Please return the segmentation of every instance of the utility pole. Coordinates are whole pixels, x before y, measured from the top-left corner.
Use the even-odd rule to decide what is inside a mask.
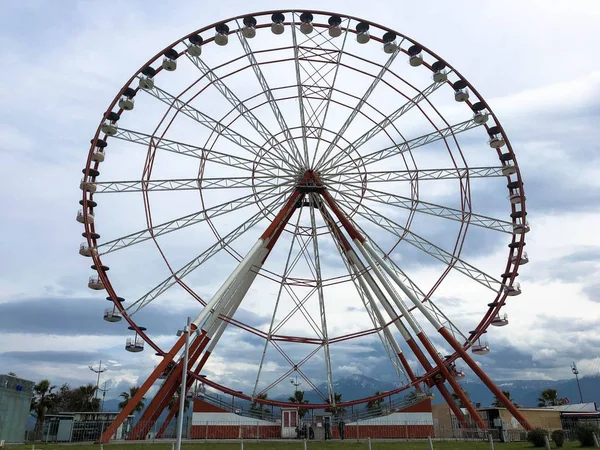
[[[95,367],[91,365],[88,366],[90,370],[96,373],[97,375],[97,380],[95,393],[95,397],[97,400],[99,387],[100,378],[100,374],[104,372],[109,369],[106,367],[102,368],[102,361],[100,360],[98,368],[99,369],[95,369]]]
[[[582,393],[578,376],[579,374],[579,372],[576,366],[575,362],[573,362],[571,368],[573,374],[575,375],[579,392],[580,396],[580,403],[584,404]]]
[[[107,385],[107,381],[104,382],[104,386],[103,390],[102,388],[97,389],[100,390],[102,393],[102,399],[100,412],[103,412],[103,408],[105,399],[106,392],[107,392],[112,389],[111,387],[107,388],[106,385]]]

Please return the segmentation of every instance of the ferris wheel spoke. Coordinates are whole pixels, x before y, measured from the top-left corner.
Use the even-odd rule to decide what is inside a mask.
[[[298,233],[293,233],[283,273],[281,283],[279,283],[278,292],[270,322],[269,329],[263,350],[260,363],[257,371],[257,375],[253,391],[253,396],[256,395],[256,390],[257,390],[269,343],[271,340],[274,333],[275,321],[281,300],[282,295],[285,282],[288,276],[294,268],[294,264],[292,261],[292,253],[298,237]],[[302,214],[302,207],[297,216],[295,227],[295,231],[298,230]],[[299,258],[299,255],[297,255],[296,262]]]
[[[348,33],[345,33],[340,48],[335,44],[334,38],[325,35],[327,29],[320,30],[316,35],[304,35],[304,42],[299,42],[298,37],[298,26],[294,15],[294,22],[292,26],[292,34],[294,50],[294,56],[300,113],[303,135],[303,141],[308,167],[313,167],[321,140],[323,129],[340,65]],[[317,140],[313,156],[310,159],[307,140],[309,134]]]
[[[293,137],[290,132],[284,117],[280,110],[276,100],[273,94],[258,62],[252,50],[248,41],[241,31],[237,31],[237,35],[249,61],[252,67],[256,77],[268,101],[272,111],[286,140],[287,144],[290,148],[288,155],[296,164],[298,168],[303,167],[302,160],[302,156]],[[239,30],[243,29],[240,25]]]
[[[361,156],[361,163],[365,166],[378,162],[391,157],[399,155],[412,150],[446,138],[472,129],[481,126],[472,120],[468,120],[460,123],[404,142],[404,143],[387,147]],[[354,170],[354,161],[341,162],[337,165],[324,172],[326,177],[331,177],[343,173],[348,170]]]
[[[325,170],[338,162],[347,154],[352,150],[356,150],[392,124],[399,118],[416,106],[439,88],[446,83],[438,83],[434,82],[422,91],[419,91],[417,95],[405,103],[399,108],[369,130],[349,145],[335,157],[329,160],[324,162],[320,170]]]
[[[452,254],[430,242],[408,229],[400,225],[369,207],[362,204],[356,213],[376,225],[410,244],[427,254],[440,261],[446,264],[493,291],[498,293],[502,287],[501,282]],[[343,192],[341,195],[346,196]],[[341,203],[345,202],[337,200]]]
[[[316,163],[315,167],[320,168],[321,164],[325,161],[336,147],[339,141],[345,133],[361,110],[364,105],[368,100],[370,96],[380,82],[399,53],[399,45],[398,49],[393,52],[379,72],[374,78],[372,82],[365,92],[344,123],[340,128],[340,130],[336,135],[323,154]]]
[[[374,249],[379,255],[388,265],[393,270],[396,275],[413,294],[417,298],[423,301],[424,306],[432,312],[442,324],[448,328],[456,338],[461,337],[464,341],[468,340],[466,336],[445,314],[433,301],[430,295],[426,295],[418,286],[395,262],[392,255],[386,254],[379,246],[357,223],[354,224],[369,241]]]
[[[122,181],[110,181],[96,182],[97,189],[95,194],[104,193],[120,193],[133,192],[168,191],[218,189],[255,188],[262,188],[269,187],[274,189],[277,188],[289,187],[294,184],[295,176],[279,177],[288,181],[282,182],[270,176],[267,177],[234,177],[212,178],[175,179],[163,180],[144,180]]]
[[[256,199],[255,194],[249,194],[235,200],[225,202],[203,210],[166,222],[162,223],[98,245],[97,250],[99,255],[104,255],[145,241],[183,228],[191,226],[233,211],[238,211],[249,206],[256,206]],[[263,201],[269,200],[275,197],[279,197],[283,194],[277,192],[273,193],[276,187],[272,187],[256,193],[259,194],[265,194]]]
[[[378,183],[398,181],[421,181],[472,178],[485,178],[502,177],[506,176],[502,173],[503,166],[489,167],[466,167],[439,169],[422,169],[408,170],[359,172],[355,171],[342,173],[335,177],[325,174],[321,176],[322,181],[337,182],[351,184],[361,184],[366,181],[368,183]]]
[[[329,347],[329,340],[326,313],[323,291],[321,267],[319,253],[318,236],[315,212],[315,204],[320,200],[314,195],[310,195],[310,213],[312,232],[314,263],[316,274],[315,278],[319,303],[319,307],[323,340],[324,356],[326,368],[326,372],[329,400],[335,408],[335,399]]]
[[[390,193],[368,188],[364,194],[360,193],[354,193],[350,190],[344,189],[343,192],[349,197],[355,197],[359,202],[361,197],[365,200],[396,207],[459,222],[464,222],[469,221],[469,224],[480,227],[511,234],[513,233],[513,224],[510,222],[457,209],[439,205]],[[330,190],[341,194],[342,190],[330,188]]]
[[[212,69],[198,56],[192,56],[186,51],[186,55],[204,76],[206,76],[216,88],[223,96],[257,132],[263,139],[273,147],[280,157],[284,158],[286,155],[282,153],[281,144],[258,118],[254,114],[224,82],[220,77],[216,75]]]
[[[321,212],[327,224],[329,231],[332,236],[339,254],[348,272],[353,275],[351,279],[367,313],[374,327],[391,364],[398,376],[398,380],[403,380],[408,382],[409,377],[402,366],[399,356],[402,352],[398,344],[386,323],[369,290],[364,281],[363,274],[352,262],[348,257],[347,254],[340,241],[339,232],[327,211],[322,209]]]
[[[180,112],[212,131],[215,136],[225,138],[235,144],[240,148],[252,154],[257,157],[261,157],[262,147],[254,142],[213,118],[189,105],[164,90],[155,86],[150,89],[145,89],[145,91],[157,99],[170,106],[175,108]],[[288,166],[288,170],[294,171],[294,169],[289,163],[288,159],[282,156],[279,162]],[[278,152],[278,148],[274,148],[274,152]]]
[[[230,245],[241,236],[260,222],[265,216],[265,211],[271,212],[284,203],[284,194],[281,194],[278,199],[266,207],[264,211],[260,211],[253,215],[250,219],[243,223],[223,237],[199,255],[179,269],[129,306],[126,310],[130,316],[136,313],[149,304],[157,298],[176,283],[205,263],[218,253],[224,248]]]
[[[163,138],[157,138],[151,135],[131,130],[119,128],[113,137],[133,143],[142,145],[148,148],[153,148],[200,159],[214,163],[245,170],[250,172],[267,173],[271,176],[281,172],[290,173],[289,169],[282,168],[276,163],[267,161],[263,158],[259,167],[253,160],[213,150]]]

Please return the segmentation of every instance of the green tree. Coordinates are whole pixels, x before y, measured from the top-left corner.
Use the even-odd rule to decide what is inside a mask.
[[[380,414],[382,411],[382,405],[385,401],[384,398],[380,398],[376,400],[372,400],[367,403],[366,408],[372,413],[376,414]],[[375,396],[381,395],[381,391],[377,391],[374,393],[374,397]]]
[[[98,398],[94,398],[97,390],[97,387],[92,384],[87,384],[79,387],[72,392],[71,399],[71,408],[76,411],[81,412],[97,412],[100,408],[100,401]]]
[[[511,397],[510,391],[505,391],[503,390],[502,392],[507,398],[514,406],[518,407],[518,406]],[[505,406],[500,400],[495,397],[493,398],[495,399],[494,402],[493,401],[492,406],[497,407],[505,407]]]
[[[538,398],[538,407],[559,406],[568,403],[568,399],[564,398],[559,398],[558,393],[556,389],[546,389],[540,392],[542,393]]]
[[[176,418],[177,418],[179,414],[180,396],[178,392],[177,394],[170,399],[167,406],[168,409],[171,410],[175,407],[176,408],[175,417]],[[184,404],[184,415],[187,410],[188,410],[190,403],[189,399],[185,397]]]
[[[334,393],[335,406],[331,406],[325,409],[326,412],[329,412],[335,415],[345,414],[345,408],[337,406],[338,404],[342,402],[342,394],[340,393]],[[328,398],[327,404],[331,404],[330,400]]]
[[[35,429],[36,435],[41,433],[46,414],[54,409],[56,397],[52,391],[56,388],[48,379],[44,379],[36,384],[33,389],[33,395],[30,407],[30,412],[36,419]]]
[[[16,373],[12,372],[8,372],[8,376],[10,376],[17,377]]]
[[[304,391],[297,390],[294,392],[294,396],[290,396],[288,399],[289,402],[297,404],[308,404],[309,402],[310,401],[304,399]],[[299,408],[298,413],[298,414],[301,420],[306,414],[307,414],[309,410],[305,408]]]
[[[466,404],[463,401],[457,394],[453,392],[451,395],[456,404],[461,408],[466,408]],[[469,402],[471,402],[469,394],[467,391],[463,390],[463,392]]]
[[[131,386],[128,391],[130,392],[124,391],[118,396],[124,399],[118,405],[118,409],[123,409],[129,403],[130,399],[134,397],[139,390],[139,386]],[[140,401],[135,407],[133,411],[134,413],[138,413],[144,410],[145,405],[144,401],[146,400],[144,396]]]
[[[251,404],[250,410],[253,415],[262,419],[270,412],[267,405],[262,404],[255,401]],[[268,393],[261,393],[256,396],[256,399],[262,400],[266,400],[268,397]]]

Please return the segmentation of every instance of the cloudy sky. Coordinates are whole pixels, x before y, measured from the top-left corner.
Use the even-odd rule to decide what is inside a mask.
[[[13,2],[2,10],[0,33],[4,69],[0,76],[0,158],[1,176],[0,307],[0,372],[12,371],[26,378],[76,384],[95,381],[87,366],[101,360],[110,368],[104,377],[116,387],[107,396],[114,397],[124,386],[141,382],[158,361],[151,348],[140,354],[126,353],[123,343],[130,334],[123,323],[111,324],[102,320],[106,297],[86,287],[90,261],[77,254],[83,228],[74,220],[81,194],[78,185],[93,135],[104,112],[124,84],[152,56],[182,36],[224,18],[249,13],[246,2],[234,0],[224,3],[177,2],[176,6],[157,1],[63,1],[60,6],[34,0]],[[478,360],[495,379],[562,379],[570,376],[569,363],[576,361],[583,375],[600,372],[600,237],[600,162],[598,120],[600,116],[600,62],[593,51],[600,43],[600,5],[596,2],[503,1],[483,6],[464,1],[447,2],[421,1],[417,11],[410,2],[329,2],[326,9],[375,21],[410,36],[446,59],[470,81],[493,108],[511,140],[526,187],[528,218],[532,228],[526,239],[531,262],[519,270],[523,294],[508,300],[509,327],[490,329],[486,336],[492,351]],[[111,283],[130,304],[171,275],[152,240],[106,255]],[[248,392],[253,390],[264,341],[233,328],[227,331],[205,371],[211,378]],[[158,345],[168,348],[188,315],[195,317],[202,308],[181,287],[173,287],[136,315],[139,325],[146,326]],[[493,293],[453,270],[432,298],[465,333],[477,323]],[[140,193],[98,194],[97,224],[103,243],[147,227]],[[357,373],[391,379],[395,376],[375,336],[336,345],[331,357],[334,378]],[[199,196],[197,191],[153,192],[150,197],[153,224],[174,219],[252,193],[247,189],[213,190]],[[470,226],[461,258],[497,279],[504,270],[510,235]],[[330,334],[336,336],[371,327],[351,283],[324,288]],[[173,270],[177,270],[216,242],[205,222],[164,236],[159,243]],[[134,143],[112,140],[98,181],[140,180],[147,151]],[[277,295],[277,284],[260,276],[234,318],[267,331]],[[504,178],[470,181],[474,212],[509,221],[510,212]],[[166,138],[247,158],[250,153],[212,135],[188,117],[177,117]],[[165,132],[167,106],[143,92],[136,97],[136,107],[119,126],[147,134]],[[426,292],[445,267],[404,242],[394,252],[395,261]],[[185,279],[203,299],[209,299],[235,265],[235,259],[223,251]],[[259,92],[256,78],[250,68],[227,78],[227,85],[257,113],[271,131],[278,127],[263,97],[250,98]],[[450,251],[458,231],[458,223],[417,213],[410,230]],[[164,152],[157,154],[151,179],[188,179],[198,177],[198,161]],[[498,164],[487,146],[483,129],[458,137],[468,166],[494,166]],[[403,104],[392,78],[386,86],[379,86],[365,108],[377,122]],[[221,238],[283,197],[260,194],[265,203],[231,212],[213,221]],[[445,206],[459,208],[458,182],[420,182],[420,199]],[[177,95],[199,77],[196,67],[183,57],[176,72],[157,75],[157,86]],[[355,105],[372,80],[348,69],[340,71],[337,100]],[[216,117],[234,117],[230,106],[213,86],[189,104]],[[294,95],[295,67],[291,63],[263,68],[271,86],[282,86],[276,96]],[[430,97],[452,124],[471,118],[463,105],[456,105],[448,86]],[[228,47],[207,46],[201,58],[213,68],[243,54],[238,40],[232,35]],[[284,293],[276,323],[293,310],[294,298],[308,296],[305,309],[319,323],[317,296],[306,288]],[[334,245],[324,237],[320,244],[324,277],[341,276],[345,270]],[[451,162],[446,150],[434,145],[415,156],[418,168],[447,168]],[[415,111],[398,122],[397,132],[406,140],[433,131]],[[401,55],[391,68],[423,89],[431,83],[424,70],[411,68]],[[290,366],[269,347],[261,387],[284,373]],[[353,42],[347,49],[380,65],[389,58],[374,41],[363,47]],[[269,259],[269,269],[281,274],[292,241],[285,234]],[[309,322],[298,313],[281,327],[281,334],[316,335]],[[354,217],[383,249],[394,245],[393,236],[358,216]],[[340,105],[330,112],[324,139],[331,139],[350,112]],[[208,163],[203,177],[246,177],[244,170]],[[264,220],[235,242],[234,250],[243,256],[264,228]],[[402,224],[407,220],[406,211],[371,201],[363,204]],[[340,145],[351,142],[374,125],[360,115]],[[316,385],[324,381],[322,349],[306,367]],[[298,105],[282,99],[280,107],[292,127],[298,124]],[[409,185],[373,183],[369,187],[410,197]],[[276,46],[269,30],[259,30],[254,50]],[[239,119],[232,128],[257,143],[259,134]],[[281,8],[281,1],[254,1],[252,11]],[[297,362],[313,349],[282,346]],[[391,145],[390,138],[378,137],[366,153]],[[392,160],[367,170],[406,169]],[[295,275],[305,277],[311,270],[301,259]],[[242,67],[239,61],[217,72],[221,76]],[[377,73],[377,66],[363,61],[364,72]],[[322,8],[322,2],[308,1],[302,7]],[[352,207],[354,193],[349,189],[345,198]],[[285,182],[285,173],[274,179]]]

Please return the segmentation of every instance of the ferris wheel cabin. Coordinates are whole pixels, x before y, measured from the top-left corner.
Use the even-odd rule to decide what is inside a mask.
[[[502,314],[502,316],[499,312],[494,318],[491,323],[491,325],[498,327],[506,326],[509,322],[508,317],[506,313]]]
[[[488,344],[486,343],[488,342],[480,343],[482,342],[478,342],[472,346],[472,353],[478,355],[484,355],[488,353],[489,353],[490,349]]]

